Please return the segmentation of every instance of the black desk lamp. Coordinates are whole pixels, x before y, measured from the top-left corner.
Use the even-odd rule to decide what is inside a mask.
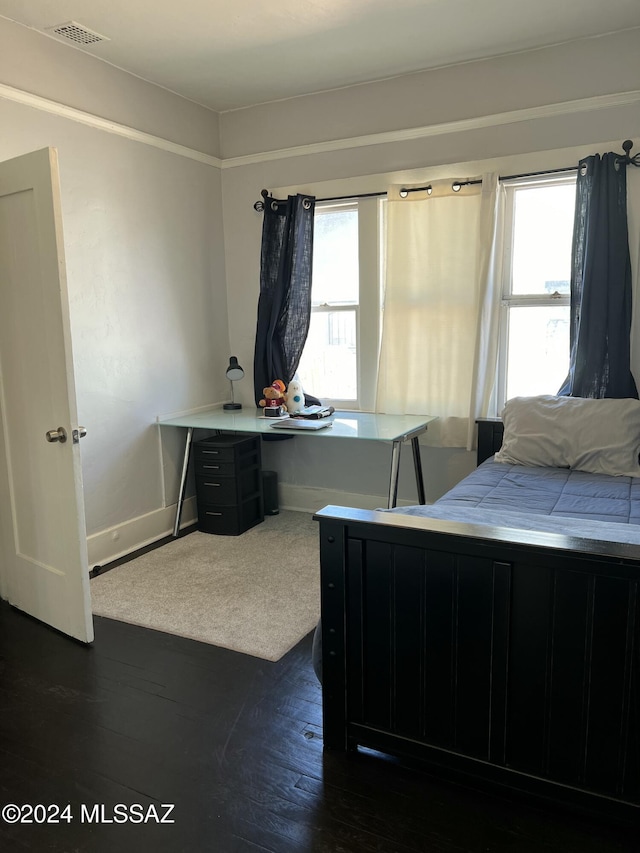
[[[231,390],[232,402],[223,404],[223,410],[240,410],[242,405],[234,401],[234,388],[233,383],[243,378],[244,376],[244,370],[238,363],[237,357],[231,356],[226,372],[226,377],[230,380]]]

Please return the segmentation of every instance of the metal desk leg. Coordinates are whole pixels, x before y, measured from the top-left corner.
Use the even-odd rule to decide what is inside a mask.
[[[411,440],[412,446],[418,498],[418,503],[422,505],[426,503],[425,491],[421,461],[419,442],[418,436],[414,436]]]
[[[173,532],[173,536],[176,537],[179,535],[179,528],[182,509],[186,487],[187,474],[192,440],[194,428],[188,426],[187,431],[181,478],[177,503],[176,513]]]
[[[398,487],[399,467],[402,442],[401,440],[394,440],[392,447],[392,455],[390,479],[388,505],[389,509],[396,507]]]

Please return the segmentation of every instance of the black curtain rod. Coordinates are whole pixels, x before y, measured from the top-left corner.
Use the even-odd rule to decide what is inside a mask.
[[[499,176],[499,181],[507,181],[540,176],[572,172],[577,171],[578,166],[569,167],[504,176]],[[618,163],[625,166],[631,165],[640,167],[640,152],[631,158],[630,152],[634,143],[630,140],[624,140],[622,147],[625,153],[618,158]],[[387,195],[386,191],[372,193],[354,194],[337,197],[317,198],[315,202],[328,202],[375,197],[382,197]],[[467,181],[453,181],[452,188],[457,191],[464,186],[482,184],[481,178]],[[427,191],[431,189],[431,185],[421,187],[403,188],[399,191],[402,198],[413,192]],[[264,200],[254,203],[254,209],[259,212],[264,211],[264,204],[269,195],[268,190],[264,189],[260,192]]]
[[[569,167],[518,174],[505,176],[499,176],[498,180],[502,182],[526,178],[548,175],[573,172],[577,171],[577,165]],[[460,181],[454,180],[452,183],[452,189],[457,192],[462,186],[477,185],[482,183],[482,179],[473,179],[475,180]],[[431,185],[421,187],[407,188],[403,188],[398,192],[403,198],[410,193],[423,191],[432,189]]]
[[[499,176],[499,181],[503,182],[512,180],[577,171],[577,166],[570,167],[504,176]],[[640,152],[631,158],[630,153],[633,143],[631,140],[624,140],[622,147],[625,153],[617,158],[617,162],[625,167],[629,165],[640,166]],[[464,186],[480,184],[483,183],[481,179],[465,181],[453,181],[452,188],[457,191]],[[406,197],[409,193],[430,190],[430,186],[400,189],[400,197]]]
[[[317,198],[315,202],[327,202],[376,197],[380,197],[388,195],[386,191],[379,192],[360,194],[353,194],[339,197],[321,198]],[[261,212],[263,211],[266,200],[269,196],[268,190],[264,189],[260,192],[264,200],[256,201],[253,206],[256,211]]]
[[[356,194],[334,197],[316,198],[316,202],[330,202],[346,200],[352,200],[375,197],[384,197],[388,195],[387,191],[379,191],[379,192]],[[542,175],[574,171],[578,168],[574,166],[561,169],[549,170],[518,175],[506,176],[499,176],[499,180],[504,181],[518,178],[531,177]],[[431,190],[431,184],[426,186],[407,188],[401,188],[399,194],[404,198],[410,193]],[[452,187],[459,189],[464,186],[473,185],[482,183],[482,179],[476,179],[472,180],[462,181],[453,180]],[[268,191],[264,189],[260,192],[265,201],[258,201],[254,203],[254,209],[259,212],[263,212],[265,202],[269,195]]]
[[[336,197],[316,199],[317,202],[342,201],[341,200],[357,199],[387,196],[387,191],[379,191],[381,192],[376,192]]]

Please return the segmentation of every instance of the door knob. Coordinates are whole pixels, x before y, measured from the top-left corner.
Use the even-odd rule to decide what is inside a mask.
[[[72,437],[73,443],[78,443],[80,438],[85,437],[87,433],[86,427],[80,426],[76,429],[72,430]]]
[[[58,427],[57,429],[46,431],[46,440],[49,442],[58,442],[62,443],[66,442],[67,438],[66,430],[62,427]]]

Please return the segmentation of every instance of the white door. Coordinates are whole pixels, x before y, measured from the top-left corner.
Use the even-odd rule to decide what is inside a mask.
[[[64,256],[57,157],[55,149],[45,149],[0,163],[0,555],[0,592],[12,605],[61,631],[86,643],[93,640],[84,508]]]

